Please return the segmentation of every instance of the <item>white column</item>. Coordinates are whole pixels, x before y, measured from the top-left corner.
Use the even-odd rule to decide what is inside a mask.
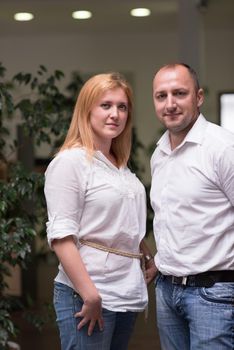
[[[201,3],[205,3],[200,0],[178,0],[178,43],[179,61],[189,64],[197,73],[200,79],[201,83],[205,79],[204,74],[205,69],[204,60],[204,41],[203,18],[203,13],[206,9],[205,7],[201,7]]]

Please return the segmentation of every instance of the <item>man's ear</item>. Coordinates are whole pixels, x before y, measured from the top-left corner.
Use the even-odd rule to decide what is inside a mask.
[[[198,108],[203,104],[204,100],[204,90],[201,88],[200,88],[197,93],[197,106]]]

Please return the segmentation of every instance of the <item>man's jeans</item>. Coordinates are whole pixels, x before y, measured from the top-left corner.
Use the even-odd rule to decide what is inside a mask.
[[[165,279],[161,274],[156,278],[156,306],[157,320],[162,350],[234,350],[234,283],[217,283],[210,288],[190,287],[172,284],[169,279]]]
[[[57,323],[59,328],[62,350],[126,350],[128,345],[129,339],[132,333],[136,319],[137,313],[133,312],[114,312],[103,309],[104,328],[103,332],[99,330],[99,326],[96,324],[93,332],[91,336],[88,336],[87,331],[88,328],[86,324],[79,332],[76,327],[81,319],[73,317],[75,313],[81,310],[83,302],[79,295],[71,288],[63,284],[55,282],[54,291],[54,305],[57,317]]]

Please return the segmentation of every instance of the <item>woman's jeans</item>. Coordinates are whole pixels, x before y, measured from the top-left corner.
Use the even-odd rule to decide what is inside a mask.
[[[62,350],[126,350],[136,319],[137,313],[133,312],[114,312],[103,309],[104,330],[100,332],[98,324],[95,325],[92,335],[88,336],[87,331],[89,326],[85,325],[81,330],[76,329],[80,319],[73,316],[82,309],[83,302],[80,296],[71,288],[61,283],[55,282],[54,293],[54,305],[57,317],[57,323],[59,328]]]
[[[171,281],[160,275],[156,280],[156,300],[157,320],[162,350],[234,350],[234,283],[215,283],[211,288],[197,287],[190,287],[172,284]]]

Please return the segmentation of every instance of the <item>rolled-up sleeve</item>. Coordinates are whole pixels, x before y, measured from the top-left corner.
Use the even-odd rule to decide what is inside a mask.
[[[54,239],[60,239],[72,235],[76,243],[77,242],[79,234],[79,225],[84,205],[86,182],[86,173],[82,162],[76,161],[70,157],[65,157],[66,153],[54,158],[47,169],[45,176],[45,195],[46,199],[48,216],[47,229],[47,235],[48,243],[50,247]]]
[[[220,182],[219,184],[225,194],[233,206],[234,206],[234,157],[234,145],[233,145],[224,149],[222,153],[218,163],[217,170],[218,178]]]

